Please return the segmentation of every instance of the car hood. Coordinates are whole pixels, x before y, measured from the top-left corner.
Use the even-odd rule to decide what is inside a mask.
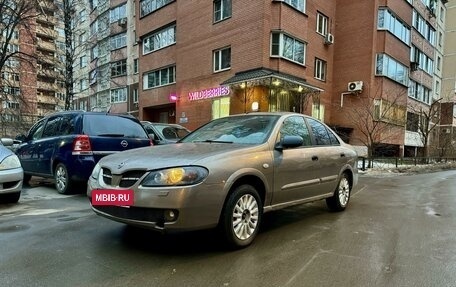
[[[2,145],[0,147],[0,162],[7,157],[13,154],[14,154],[11,150]]]
[[[172,144],[133,149],[110,155],[101,159],[100,164],[104,167],[108,167],[113,171],[121,173],[127,170],[136,169],[149,170],[176,166],[197,165],[204,165],[204,162],[216,160],[217,156],[229,157],[231,152],[238,154],[244,152],[249,153],[260,147],[257,145],[235,144],[219,143],[177,143]]]

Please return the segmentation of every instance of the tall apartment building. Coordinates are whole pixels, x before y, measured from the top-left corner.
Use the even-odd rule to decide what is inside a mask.
[[[58,16],[60,2],[51,0],[43,0],[36,3],[35,10],[29,13],[37,13],[37,17],[26,20],[20,19],[14,21],[23,23],[16,28],[8,46],[7,53],[20,52],[28,56],[13,55],[3,66],[1,73],[2,102],[0,107],[1,115],[1,126],[0,135],[13,137],[20,133],[24,134],[36,120],[47,114],[63,108],[64,93],[63,86],[63,75],[61,71],[62,55],[61,51],[62,47],[61,33],[58,32],[61,26]],[[12,25],[5,24],[2,28],[2,37],[0,42],[4,43]],[[25,5],[15,5],[14,9],[19,10],[29,6]],[[14,12],[3,12],[6,14]]]
[[[247,1],[225,0],[205,1],[141,0],[136,7],[137,22],[136,31],[140,44],[139,67],[140,94],[139,117],[146,120],[181,123],[192,129],[216,117],[255,110],[264,111],[298,111],[319,118],[334,128],[349,142],[355,145],[365,145],[368,137],[378,147],[377,152],[386,155],[423,155],[423,141],[419,127],[424,123],[423,116],[441,96],[445,1],[428,0],[322,1],[296,0]],[[365,135],[372,122],[383,127],[376,135]],[[435,132],[429,135],[430,144],[434,146],[439,134]],[[371,123],[365,120],[371,116]]]
[[[125,1],[89,0],[89,9],[90,27],[88,33],[87,53],[89,60],[88,94],[77,94],[77,100],[76,107],[94,111],[127,112],[138,116],[138,83],[139,79],[138,70],[138,48],[135,35],[135,1],[131,0]]]
[[[446,6],[447,10],[445,36],[444,46],[443,69],[442,92],[442,117],[441,122],[439,147],[442,155],[449,156],[456,156],[456,0],[449,0]]]

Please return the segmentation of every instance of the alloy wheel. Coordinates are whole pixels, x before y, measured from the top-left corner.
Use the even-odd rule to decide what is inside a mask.
[[[233,230],[235,234],[238,239],[243,240],[250,238],[254,234],[258,224],[259,220],[259,210],[258,203],[254,196],[250,194],[246,194],[239,198],[234,207],[232,221],[233,226]]]

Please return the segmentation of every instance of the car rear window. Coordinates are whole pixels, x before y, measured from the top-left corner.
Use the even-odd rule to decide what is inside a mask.
[[[88,135],[95,136],[125,137],[130,138],[148,138],[147,134],[141,125],[137,122],[131,119],[119,116],[95,115],[85,115],[83,122],[83,132]]]

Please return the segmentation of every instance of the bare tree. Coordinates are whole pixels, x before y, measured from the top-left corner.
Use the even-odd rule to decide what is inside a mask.
[[[414,105],[410,105],[409,109],[413,114],[418,115],[414,117],[415,123],[412,123],[417,127],[420,138],[423,145],[423,156],[427,158],[430,156],[430,137],[433,131],[439,126],[440,122],[440,102],[442,99],[433,100],[430,106],[426,106],[420,103],[415,103]]]
[[[41,12],[41,4],[39,1],[25,0],[0,0],[0,69],[1,73],[0,82],[0,108],[2,116],[0,118],[1,133],[10,135],[24,129],[23,125],[34,120],[29,118],[33,111],[33,107],[31,104],[22,81],[31,75],[25,71],[34,71],[35,55],[35,48],[36,38],[34,34],[34,20]]]
[[[398,136],[405,125],[406,117],[406,110],[405,103],[407,90],[399,88],[391,91],[383,91],[379,89],[373,94],[355,96],[356,104],[346,105],[340,108],[348,121],[358,133],[355,137],[357,141],[361,142],[367,149],[368,157],[371,158],[376,152],[379,146],[383,143],[391,141]]]

